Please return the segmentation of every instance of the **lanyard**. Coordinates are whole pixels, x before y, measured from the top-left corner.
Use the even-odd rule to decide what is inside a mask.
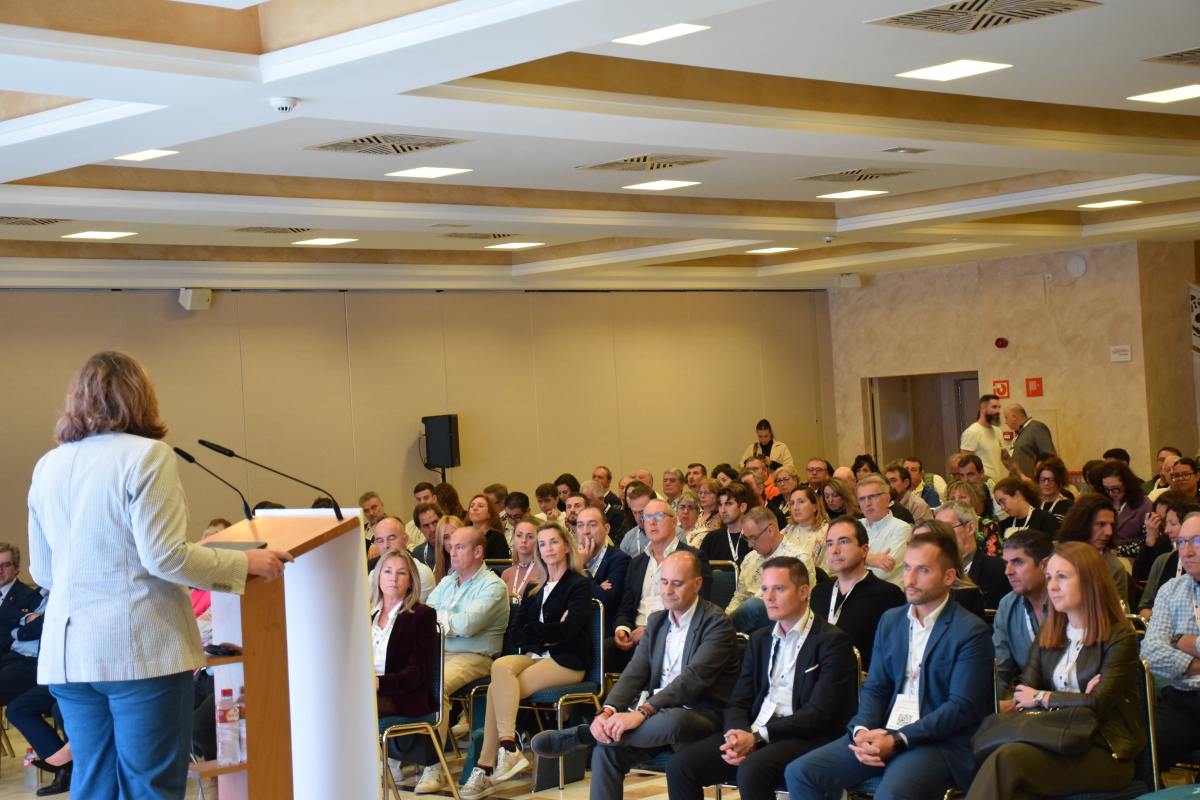
[[[727,529],[726,531],[729,548],[731,555],[731,560],[737,562],[739,561],[739,555],[738,551],[741,544],[745,541],[743,536],[739,531],[736,546],[732,533]]]
[[[866,578],[865,574],[843,595],[840,591],[840,587],[838,582],[834,580],[834,593],[832,598],[828,615],[828,621],[832,624],[837,624],[846,601],[852,592],[862,580]]]
[[[768,669],[768,674],[772,685],[794,669],[801,648],[797,646],[790,648],[790,659],[786,652],[783,658],[777,661],[776,657],[787,636],[777,639],[773,648]],[[797,637],[796,641],[802,643],[805,639],[813,619],[813,615],[810,609],[796,625]]]
[[[518,598],[523,597],[523,591],[531,574],[535,562],[531,561],[526,567],[524,575],[520,580],[519,586],[517,583],[517,579],[520,574],[521,565],[516,565],[516,571],[514,575],[514,596]]]

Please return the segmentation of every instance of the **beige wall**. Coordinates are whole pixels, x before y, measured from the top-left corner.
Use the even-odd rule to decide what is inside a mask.
[[[1051,426],[1058,449],[1071,468],[1111,447],[1120,445],[1132,452],[1134,469],[1148,476],[1153,448],[1147,402],[1147,352],[1143,345],[1143,320],[1139,302],[1142,271],[1137,243],[1122,243],[1076,251],[1088,260],[1084,276],[1072,281],[1064,271],[1069,252],[1014,257],[934,269],[874,276],[865,288],[832,290],[829,294],[839,460],[844,462],[865,447],[862,380],[869,377],[978,370],[981,388],[986,391],[995,379],[1009,379],[1013,398]],[[1025,398],[1024,378],[1043,376],[1046,391],[1042,398]],[[1131,345],[1133,357],[1129,363],[1111,363],[1110,345]],[[1171,276],[1169,292],[1185,293],[1187,287]],[[1007,337],[1011,345],[1002,351],[992,344],[997,337]],[[1180,443],[1186,449],[1196,447],[1194,427],[1189,442]],[[1159,250],[1146,251],[1147,265]],[[909,337],[901,342],[894,338],[898,332]],[[1155,347],[1161,338],[1155,327]]]
[[[33,463],[51,444],[51,433],[70,374],[95,350],[123,348],[143,360],[157,384],[170,442],[183,446],[243,489],[250,498],[306,506],[316,493],[199,448],[195,438],[206,437],[324,485],[350,506],[362,490],[377,489],[393,512],[410,513],[412,484],[436,475],[421,468],[415,447],[422,415],[450,412],[459,414],[463,467],[449,473],[464,498],[496,479],[532,494],[535,484],[568,470],[583,478],[600,462],[620,474],[644,465],[656,473],[692,461],[734,461],[754,436],[754,423],[765,415],[798,458],[833,450],[828,374],[820,371],[830,356],[823,293],[337,293],[221,292],[208,312],[184,312],[170,292],[0,292],[0,366],[6,422],[5,456],[0,462],[0,536],[25,543],[25,498]],[[237,498],[194,468],[181,465],[195,533],[210,516],[239,517]]]

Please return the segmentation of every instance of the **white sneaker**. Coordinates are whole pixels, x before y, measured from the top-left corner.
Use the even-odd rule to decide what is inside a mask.
[[[434,764],[424,768],[414,788],[415,794],[424,794],[440,791],[445,785],[445,781],[440,764]]]
[[[470,732],[470,729],[465,714],[451,729],[451,735],[457,740],[462,740],[467,738]]]
[[[521,751],[510,751],[502,747],[497,752],[497,762],[492,775],[492,783],[498,784],[514,777],[529,769],[531,765]]]
[[[416,785],[424,769],[418,765],[414,764],[396,762],[398,766],[393,770],[393,774],[399,787],[406,788],[410,788]]]
[[[462,800],[478,800],[491,794],[495,788],[492,778],[479,767],[474,767],[466,783],[459,787],[459,795]]]

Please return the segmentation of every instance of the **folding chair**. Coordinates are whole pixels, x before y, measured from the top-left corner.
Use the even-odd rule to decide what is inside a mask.
[[[430,666],[435,677],[431,690],[436,702],[436,712],[417,719],[395,716],[386,717],[379,719],[384,798],[393,797],[400,800],[400,792],[388,766],[389,741],[405,736],[420,734],[428,735],[431,739],[454,800],[459,800],[458,787],[447,764],[438,731],[444,711],[443,694],[445,655],[443,630],[439,623],[436,628],[437,645]]]

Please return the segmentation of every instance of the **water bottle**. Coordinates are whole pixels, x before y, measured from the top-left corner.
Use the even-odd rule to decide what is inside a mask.
[[[239,734],[239,751],[242,761],[247,761],[246,728],[245,697],[245,690],[243,685],[239,690],[237,698],[237,703]]]
[[[230,766],[240,763],[241,757],[239,741],[238,708],[230,687],[221,690],[219,699],[216,705],[216,723],[217,759],[220,766]]]
[[[28,747],[23,761],[24,767],[24,786],[27,788],[37,788],[39,783],[38,768],[32,763],[36,756],[32,747]]]

